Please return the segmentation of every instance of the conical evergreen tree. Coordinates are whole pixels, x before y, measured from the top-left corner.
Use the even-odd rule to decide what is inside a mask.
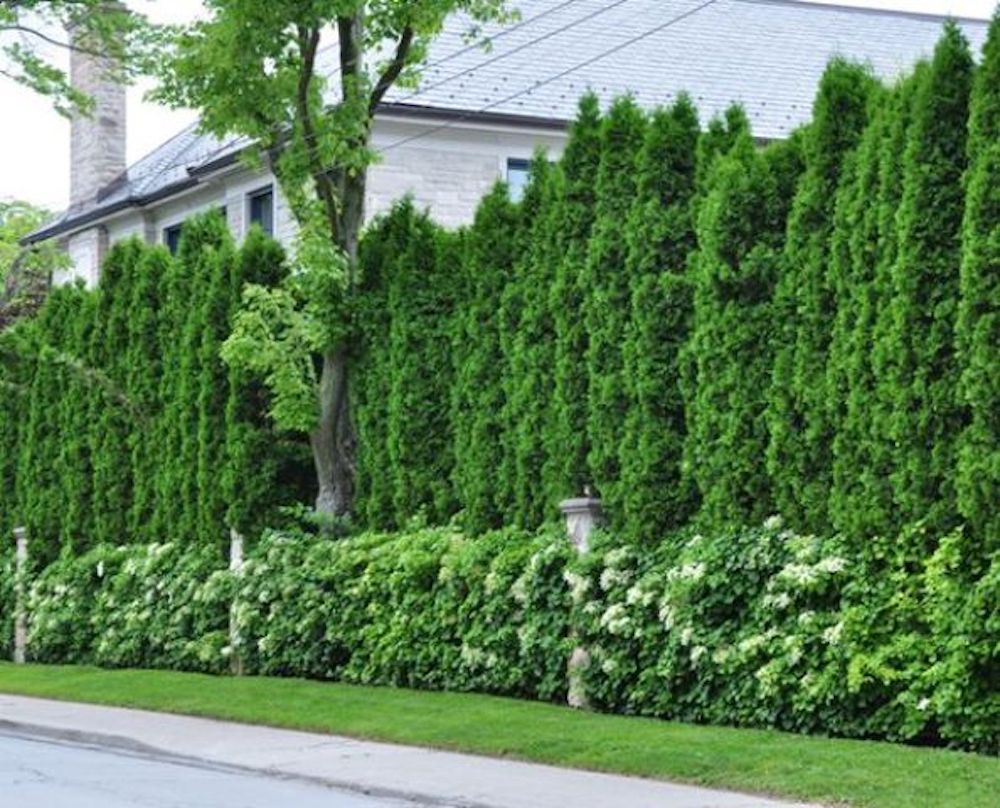
[[[92,347],[89,359],[90,367],[103,375],[106,384],[98,385],[97,394],[91,398],[93,490],[94,542],[120,544],[129,541],[128,516],[132,499],[131,453],[129,446],[135,415],[128,400],[126,383],[133,292],[144,247],[138,239],[130,239],[113,246],[102,266],[96,311],[96,325],[92,334]]]
[[[587,353],[588,393],[587,431],[590,444],[588,463],[592,481],[600,495],[612,503],[618,501],[616,486],[620,484],[619,449],[623,434],[626,403],[624,390],[622,349],[630,297],[630,280],[626,272],[626,243],[621,236],[636,190],[636,162],[644,141],[647,119],[632,97],[625,96],[613,104],[602,126],[601,141],[601,160],[597,178],[595,218],[588,250],[584,281],[585,295],[583,309],[588,335]]]
[[[969,164],[963,228],[960,297],[956,333],[958,356],[961,370],[960,397],[968,424],[961,437],[956,482],[959,509],[973,538],[988,552],[1000,547],[1000,371],[1000,9],[992,21],[972,94],[968,147]]]
[[[441,233],[425,213],[413,216],[406,249],[390,283],[388,302],[391,313],[389,340],[391,375],[388,405],[388,430],[389,456],[394,485],[393,502],[397,523],[402,524],[422,511],[432,523],[448,519],[452,509],[451,483],[452,463],[448,399],[452,375],[449,347],[454,278],[445,275],[452,263],[439,262]]]
[[[208,279],[201,317],[202,328],[198,350],[199,384],[197,394],[197,461],[196,465],[197,505],[197,537],[203,544],[223,548],[227,546],[226,515],[228,505],[224,496],[224,486],[220,485],[227,463],[226,443],[227,429],[226,416],[229,372],[220,356],[221,346],[229,335],[231,315],[235,302],[232,297],[236,261],[235,250],[223,217],[216,215],[215,220],[224,229],[205,256]]]
[[[892,103],[883,89],[872,96],[873,119],[843,176],[835,211],[827,284],[838,303],[831,340],[827,373],[827,397],[834,434],[832,449],[832,485],[828,510],[832,526],[853,536],[859,525],[857,511],[865,506],[862,476],[871,460],[869,406],[875,382],[871,360],[871,345],[879,302],[875,278],[881,241],[879,204],[872,204],[880,195],[881,158],[894,116],[899,114],[898,103]]]
[[[453,480],[458,499],[465,512],[466,525],[470,531],[484,531],[502,524],[501,513],[497,503],[498,473],[502,460],[501,445],[501,416],[504,404],[499,313],[503,291],[513,272],[516,234],[520,219],[504,185],[499,183],[480,205],[465,244],[465,267],[460,286],[465,289],[463,306],[457,312],[453,336],[453,348],[455,383],[451,394],[451,421],[454,437],[455,464]]]
[[[748,132],[743,132],[728,155],[718,160],[707,182],[697,221],[698,252],[690,264],[695,286],[692,332],[685,352],[695,377],[686,384],[686,459],[701,494],[701,521],[708,530],[760,521],[773,511],[773,501],[765,459],[768,431],[764,417],[767,407],[767,387],[772,371],[774,324],[771,301],[780,273],[787,207],[800,167],[798,138],[759,152]]]
[[[268,403],[265,387],[241,368],[229,366],[225,419],[224,471],[219,482],[223,500],[226,504],[225,525],[248,539],[256,538],[275,516],[275,507],[278,503],[279,473],[283,441],[269,426],[267,417]],[[278,243],[266,236],[260,228],[254,226],[248,234],[232,267],[230,279],[230,320],[242,297],[244,287],[250,283],[274,288],[286,273],[284,251]]]
[[[155,487],[156,465],[163,460],[156,455],[155,425],[161,409],[159,394],[162,366],[159,337],[160,329],[159,312],[163,304],[161,282],[169,270],[170,256],[164,247],[145,250],[139,262],[130,304],[129,337],[126,378],[128,394],[140,419],[130,434],[131,470],[133,482],[131,509],[128,516],[128,531],[133,540],[144,543],[158,538],[149,531],[154,512],[156,496]]]
[[[772,434],[767,456],[778,510],[798,528],[813,530],[825,529],[832,467],[830,452],[832,435],[824,384],[829,342],[837,303],[827,285],[827,264],[835,201],[841,170],[866,125],[873,82],[866,68],[835,59],[825,71],[814,107],[814,117],[805,136],[806,172],[798,189],[788,224],[785,264],[776,293],[775,315],[781,326],[770,394],[769,420]]]
[[[626,325],[623,357],[627,412],[620,452],[621,483],[616,500],[610,503],[628,537],[657,541],[669,531],[683,524],[694,510],[694,492],[683,474],[684,406],[679,379],[679,353],[686,340],[691,318],[692,299],[690,281],[685,272],[687,258],[694,245],[694,230],[691,218],[699,127],[696,109],[685,95],[670,109],[660,110],[652,117],[638,164],[637,191],[625,230],[627,246],[626,271],[632,285],[629,319]]]
[[[507,522],[523,527],[537,525],[541,520],[544,509],[537,506],[539,493],[534,477],[534,468],[542,466],[540,425],[536,407],[541,404],[540,370],[534,363],[539,360],[545,338],[544,323],[548,286],[542,264],[549,224],[549,208],[552,199],[553,171],[544,153],[539,152],[533,161],[529,183],[518,211],[519,223],[515,242],[517,255],[511,277],[502,294],[500,316],[500,341],[503,363],[502,460],[498,474],[497,505]]]
[[[584,272],[587,250],[595,213],[595,189],[601,153],[601,118],[598,100],[592,93],[582,98],[561,162],[563,191],[559,198],[558,225],[561,236],[562,255],[558,258],[549,300],[554,335],[553,358],[554,389],[545,430],[545,461],[542,469],[546,503],[556,503],[567,497],[580,495],[591,479],[587,469],[589,446],[586,427],[588,385],[586,371],[587,331],[582,311],[586,293]]]
[[[362,242],[360,257],[362,284],[359,300],[363,347],[356,366],[353,411],[358,439],[355,514],[368,527],[386,529],[395,526],[392,479],[389,473],[388,410],[391,369],[388,345],[391,320],[388,301],[389,284],[406,249],[414,212],[412,200],[406,199],[371,225]]]
[[[954,352],[954,335],[959,289],[960,244],[964,202],[962,179],[966,164],[967,121],[973,64],[967,41],[955,23],[948,23],[930,66],[918,89],[904,159],[903,194],[897,220],[899,244],[893,275],[892,325],[884,351],[894,357],[890,379],[895,412],[889,433],[896,458],[892,479],[894,498],[904,522],[926,519],[933,528],[944,529],[955,522],[956,506],[954,486],[955,437],[962,425],[956,394],[959,371]]]
[[[58,417],[62,438],[57,464],[61,493],[64,499],[64,517],[59,544],[65,552],[77,554],[83,551],[94,536],[93,505],[93,473],[91,456],[92,402],[101,392],[81,374],[72,374],[66,380],[66,388],[59,406]],[[97,293],[77,286],[72,313],[67,322],[67,353],[79,367],[92,368],[91,352],[97,320],[96,314]]]
[[[538,154],[533,171],[537,182],[544,182],[540,211],[531,229],[532,239],[528,254],[522,258],[525,267],[523,308],[516,338],[516,355],[519,359],[510,400],[514,438],[514,523],[531,529],[557,513],[557,502],[546,499],[546,491],[542,483],[542,472],[545,462],[545,434],[554,388],[552,370],[555,352],[555,333],[549,298],[555,278],[557,265],[563,254],[560,202],[565,189],[562,174],[558,166],[550,166],[545,154]]]

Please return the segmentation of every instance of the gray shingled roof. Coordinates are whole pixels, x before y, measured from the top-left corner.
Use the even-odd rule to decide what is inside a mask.
[[[828,61],[836,55],[868,63],[877,75],[890,81],[930,54],[941,32],[941,16],[871,10],[782,0],[512,0],[521,13],[520,21],[503,28],[494,25],[483,32],[493,38],[490,49],[468,47],[466,21],[454,18],[433,45],[420,91],[395,88],[385,99],[394,112],[417,114],[433,111],[462,117],[479,113],[524,118],[550,124],[572,120],[580,95],[590,88],[606,103],[622,93],[632,93],[643,106],[652,107],[672,101],[681,91],[691,94],[706,121],[734,102],[743,103],[758,138],[780,139],[808,120],[817,83]],[[89,209],[70,211],[40,236],[62,231],[82,218],[91,219],[105,211],[167,195],[186,186],[203,169],[238,152],[246,143],[236,140],[221,142],[190,127],[138,162]],[[986,21],[959,20],[977,54],[986,38]],[[334,69],[336,52],[328,49],[322,62]],[[429,122],[428,133],[443,124]]]

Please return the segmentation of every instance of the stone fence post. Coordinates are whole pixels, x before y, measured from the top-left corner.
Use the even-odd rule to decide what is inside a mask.
[[[230,668],[233,675],[240,676],[244,673],[241,645],[236,619],[238,593],[234,592],[230,608],[229,633],[229,644],[232,651]],[[230,570],[234,575],[238,588],[244,565],[244,538],[236,529],[230,529]]]
[[[26,661],[27,641],[27,590],[26,583],[28,559],[28,536],[27,529],[23,527],[14,528],[15,548],[15,599],[14,622],[14,647],[13,660],[15,664],[23,665]]]
[[[565,519],[568,537],[580,555],[589,552],[590,536],[596,528],[603,524],[604,518],[601,500],[588,496],[581,498],[567,499],[560,503],[559,507]],[[583,672],[590,664],[591,658],[586,648],[577,645],[572,654],[567,667],[568,685],[568,704],[574,708],[585,709],[589,707],[583,676]]]

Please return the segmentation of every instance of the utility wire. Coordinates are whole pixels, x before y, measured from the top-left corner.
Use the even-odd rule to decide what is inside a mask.
[[[429,70],[451,61],[475,50],[479,50],[516,31],[520,30],[573,4],[579,0],[564,0],[564,1],[516,24],[502,29],[495,34],[450,53],[435,61],[423,66],[422,70]],[[199,165],[207,163],[245,137],[241,135],[230,139],[198,161]],[[503,58],[560,32],[576,25],[589,18],[582,18],[561,29],[524,45],[499,57]],[[483,64],[478,64],[473,68],[448,77],[432,86],[436,86],[463,76],[497,60],[493,59]],[[179,167],[187,162],[183,153],[159,171],[165,172]],[[429,88],[422,87],[396,103],[401,103],[419,95]],[[331,72],[323,76],[327,79],[334,79],[342,69],[338,66]],[[629,0],[617,0],[613,5],[601,9],[596,13],[602,13]],[[321,50],[325,51],[336,48],[336,42]]]
[[[419,86],[416,90],[403,98],[393,99],[393,103],[404,103],[437,88],[482,69],[557,36],[575,27],[591,20],[618,7],[632,0],[615,0],[609,4],[604,5],[589,14],[579,17],[567,24],[543,35],[477,64],[465,70],[446,77],[432,84]]]
[[[699,5],[641,34],[635,36],[618,45],[528,87],[484,106],[476,110],[468,111],[448,122],[394,142],[379,150],[383,153],[389,151],[444,130],[449,129],[469,118],[484,113],[561,79],[575,72],[598,62],[618,52],[667,29],[693,16],[703,10],[715,4],[719,0],[707,0]]]

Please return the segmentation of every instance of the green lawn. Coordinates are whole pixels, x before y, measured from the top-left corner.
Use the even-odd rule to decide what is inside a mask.
[[[837,804],[892,808],[996,806],[1000,787],[1000,759],[947,751],[911,748],[891,744],[806,737],[776,732],[703,727],[636,718],[588,714],[557,706],[478,695],[421,692],[286,679],[226,678],[158,671],[110,671],[83,667],[15,666],[0,662],[0,692],[135,707],[465,751],[598,770],[654,777]]]

